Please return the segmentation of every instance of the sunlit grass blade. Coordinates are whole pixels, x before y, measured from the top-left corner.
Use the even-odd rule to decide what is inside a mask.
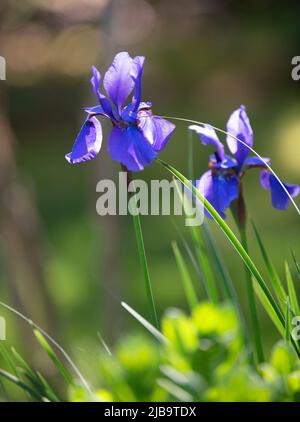
[[[54,345],[56,349],[60,351],[60,352],[64,357],[70,366],[78,376],[82,384],[89,394],[92,396],[93,394],[87,382],[71,358],[68,354],[60,344],[52,338],[49,334],[30,319],[20,312],[12,307],[1,301],[0,300],[0,305],[11,312],[16,315],[23,320],[33,328],[37,330]]]
[[[133,209],[133,213],[132,213],[136,238],[140,263],[143,273],[144,280],[148,303],[149,310],[152,322],[158,329],[159,326],[158,319],[155,305],[152,290],[147,260],[144,243],[139,213],[136,208],[136,204],[134,200],[132,205]]]
[[[291,318],[290,305],[290,301],[288,296],[287,295],[286,302],[286,314],[285,312],[286,318],[285,337],[287,343],[289,344],[291,339]]]
[[[214,303],[218,303],[218,293],[215,282],[214,275],[212,271],[208,256],[207,255],[205,246],[201,235],[200,228],[192,225],[187,227],[189,227],[191,234],[195,247],[197,261],[202,275],[203,275],[203,282],[205,290],[209,299]],[[176,183],[176,190],[179,198],[182,204],[185,214],[187,209],[191,209],[191,205],[190,200],[179,188]]]
[[[42,402],[47,401],[45,397],[43,397],[26,384],[18,378],[12,374],[8,373],[8,372],[1,369],[0,370],[0,376],[4,377],[4,378],[13,383],[19,387],[25,392],[27,393],[33,398],[38,401]]]
[[[285,324],[282,319],[271,304],[264,290],[256,279],[252,281],[254,282],[254,288],[255,292],[266,312],[267,313],[282,336],[284,339],[285,337]]]
[[[206,235],[208,246],[210,250],[212,256],[215,263],[216,268],[222,281],[223,291],[225,298],[237,303],[237,297],[233,283],[226,266],[224,261],[220,250],[212,235],[211,230],[206,222],[203,224],[203,228]]]
[[[55,365],[61,374],[67,382],[67,383],[73,387],[75,387],[75,383],[72,378],[68,371],[64,366],[50,345],[43,335],[39,330],[35,329],[34,328],[34,333],[38,341]]]
[[[15,363],[21,369],[18,369],[19,379],[21,376],[32,384],[35,389],[41,396],[46,397],[51,401],[59,401],[59,400],[55,392],[40,374],[34,371],[21,355],[13,348],[11,348],[11,353],[14,359]]]
[[[300,316],[300,310],[296,292],[295,289],[294,283],[292,278],[289,266],[287,262],[285,262],[286,277],[288,289],[288,293],[289,295],[291,307],[293,311],[294,315],[298,316],[299,314]]]
[[[300,267],[296,259],[296,257],[293,251],[292,254],[292,255],[295,266],[299,280],[300,280]]]
[[[210,203],[200,193],[192,184],[189,180],[173,167],[160,159],[156,160],[173,175],[183,183],[203,204],[232,245],[243,261],[257,282],[259,287],[256,291],[262,292],[264,301],[267,306],[272,312],[279,324],[283,338],[285,335],[285,318],[262,276],[252,260],[240,242],[224,220],[222,218]],[[297,346],[293,345],[297,353],[298,353]]]
[[[159,341],[163,343],[167,343],[167,340],[159,330],[137,312],[126,303],[125,302],[121,302],[122,307],[128,312],[142,325]]]
[[[112,357],[112,353],[109,347],[103,338],[100,332],[97,333],[100,341],[104,349],[110,357],[111,355]]]
[[[181,277],[187,301],[191,310],[192,311],[197,304],[198,300],[196,292],[192,281],[187,267],[185,263],[184,259],[176,242],[174,242],[176,241],[172,242],[172,247]]]
[[[17,366],[16,366],[12,356],[4,343],[0,341],[0,354],[7,365],[14,374],[14,375],[19,376]]]
[[[285,306],[284,304],[286,299],[286,293],[283,285],[276,270],[267,254],[267,253],[260,235],[254,223],[252,222],[253,229],[257,240],[262,257],[268,271],[272,284],[273,289],[275,294],[278,299],[279,304],[281,307],[283,311]]]
[[[174,221],[174,226],[178,234],[186,252],[195,271],[195,272],[199,278],[201,285],[206,293],[207,295],[207,290],[203,274],[200,269],[196,258],[194,253],[191,249],[188,243],[185,239],[184,237],[177,226]]]
[[[193,398],[191,394],[190,394],[182,388],[177,385],[171,381],[170,380],[161,378],[157,380],[158,385],[159,385],[163,388],[172,396],[176,399],[181,402],[192,402]]]
[[[204,275],[206,285],[209,298],[214,304],[218,303],[218,291],[216,286],[214,274],[211,268],[211,264],[209,259],[201,231],[200,231],[199,227],[190,226],[190,227],[193,240],[195,244],[196,254],[198,259],[199,265]]]

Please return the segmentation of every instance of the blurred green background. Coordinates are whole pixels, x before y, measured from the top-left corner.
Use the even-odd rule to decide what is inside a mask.
[[[89,82],[91,65],[95,64],[104,73],[116,53],[125,49],[132,55],[144,55],[147,59],[143,79],[143,99],[152,101],[155,113],[204,121],[224,128],[231,112],[245,103],[254,132],[255,148],[261,155],[272,157],[272,166],[284,180],[300,184],[299,160],[300,144],[300,83],[291,79],[291,59],[300,53],[299,2],[200,0],[51,0],[2,1],[0,7],[0,54],[7,60],[7,81],[0,81],[0,153],[1,249],[0,288],[1,300],[11,304],[43,327],[66,348],[89,377],[93,378],[93,368],[100,345],[98,331],[111,346],[122,334],[141,329],[120,306],[120,300],[124,300],[147,318],[147,305],[130,216],[99,217],[96,213],[96,184],[102,178],[118,178],[119,164],[111,160],[104,144],[101,155],[94,161],[80,166],[70,166],[63,157],[71,148],[84,116],[83,107],[96,104]],[[291,249],[300,257],[298,216],[292,206],[284,213],[272,209],[269,194],[259,185],[259,173],[254,170],[246,176],[246,194],[249,216],[255,221],[280,274],[284,275],[284,259],[291,261]],[[187,307],[170,243],[178,237],[170,218],[147,216],[142,221],[155,299],[160,315],[168,307]],[[7,317],[7,336],[9,342],[18,346],[34,363],[51,373],[52,368],[37,346],[31,332],[24,324],[0,308],[0,315]],[[160,156],[187,175],[188,132],[186,124],[177,122],[177,130]],[[222,249],[231,275],[247,312],[244,274],[240,259],[212,223],[212,228]],[[194,172],[198,178],[205,170],[211,149],[203,146],[194,138]],[[170,178],[156,163],[136,176],[146,180]],[[264,327],[264,337],[270,345],[279,337],[271,324],[259,308]],[[259,251],[251,233],[251,254],[262,268]],[[229,224],[235,229],[233,222],[228,214]],[[104,125],[106,135],[110,128]]]

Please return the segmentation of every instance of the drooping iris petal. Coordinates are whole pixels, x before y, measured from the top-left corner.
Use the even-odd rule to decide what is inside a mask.
[[[77,164],[94,159],[96,157],[100,150],[102,142],[102,128],[100,122],[94,117],[90,117],[83,125],[76,139],[71,152],[65,156],[67,161],[72,164]]]
[[[136,69],[132,59],[127,52],[119,52],[115,57],[110,68],[109,68],[104,77],[103,84],[106,91],[109,97],[115,105],[120,115],[121,109],[127,98],[133,90],[135,82],[133,78],[132,79],[132,74]]]
[[[126,128],[122,128],[114,127],[110,134],[108,142],[108,147],[111,157],[125,166],[131,171],[136,171],[143,170],[145,166],[150,165],[157,154],[143,134],[142,131],[135,126],[129,126]]]
[[[94,66],[92,66],[92,75],[91,82],[93,89],[94,92],[98,100],[101,105],[105,115],[110,116],[108,117],[113,118],[115,117],[113,111],[112,106],[109,100],[102,94],[100,92],[99,88],[101,80],[101,75],[97,68]]]
[[[263,156],[261,160],[259,157],[251,156],[252,157],[247,157],[244,162],[244,167],[249,167],[247,168],[254,167],[265,167],[265,163],[270,164],[270,158],[264,157]]]
[[[238,178],[234,174],[230,174],[214,173],[211,169],[203,174],[201,178],[195,181],[195,186],[202,194],[213,206],[221,216],[222,218],[226,217],[224,212],[230,205],[232,201],[238,197]],[[208,215],[211,219],[211,215],[206,211],[206,215]]]
[[[290,199],[286,192],[276,178],[272,173],[265,171],[261,171],[261,185],[266,189],[270,189],[271,193],[271,198],[273,207],[280,210],[286,210],[290,202]],[[282,182],[288,192],[292,197],[296,197],[300,192],[300,186],[284,183]]]
[[[214,129],[209,125],[200,126],[198,125],[190,125],[189,128],[190,129],[196,132],[200,137],[203,144],[206,145],[210,144],[216,147],[220,160],[223,161],[225,157],[224,146],[220,141]]]
[[[227,123],[227,132],[251,147],[253,146],[253,132],[247,115],[245,106],[241,105],[239,109],[235,110],[231,115]],[[231,136],[227,135],[227,143],[230,151],[238,161],[240,168],[244,162],[250,151],[247,147],[239,142]]]
[[[132,101],[133,105],[133,111],[137,111],[139,107],[141,100],[141,86],[142,76],[145,59],[145,57],[141,56],[136,56],[133,60],[134,66],[131,75],[134,81],[135,86],[134,87],[134,96]]]
[[[158,117],[154,117],[150,109],[143,109],[138,112],[139,127],[155,151],[161,151],[166,145],[175,128],[174,124],[162,118]]]

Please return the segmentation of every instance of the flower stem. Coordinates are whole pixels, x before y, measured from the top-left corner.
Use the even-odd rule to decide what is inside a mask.
[[[150,277],[144,243],[142,228],[139,213],[137,207],[136,200],[131,202],[132,207],[131,212],[133,218],[134,228],[140,263],[143,272],[146,294],[148,302],[149,311],[151,318],[151,322],[157,329],[159,326],[156,309],[153,296]],[[122,166],[122,170],[127,173],[127,183],[135,184],[132,178],[132,172],[128,171],[126,167]]]

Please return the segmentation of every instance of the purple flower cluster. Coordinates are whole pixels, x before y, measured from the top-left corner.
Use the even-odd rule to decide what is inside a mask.
[[[112,159],[118,161],[130,171],[138,171],[143,170],[145,166],[150,165],[160,151],[164,148],[175,128],[174,124],[160,117],[152,115],[151,102],[141,102],[141,82],[145,58],[141,56],[131,58],[127,52],[121,52],[116,55],[110,67],[105,74],[103,80],[103,86],[106,92],[106,96],[100,91],[101,77],[100,72],[93,66],[91,83],[99,104],[95,106],[86,108],[87,117],[76,139],[71,152],[65,156],[70,164],[77,164],[94,159],[100,151],[102,142],[102,126],[96,116],[101,116],[110,120],[112,127],[108,141],[108,148]],[[285,188],[293,198],[300,193],[300,186],[283,183],[285,189],[268,168],[269,158],[260,159],[254,156],[249,156],[250,149],[253,145],[253,133],[244,105],[233,112],[227,123],[227,144],[232,156],[226,155],[224,146],[211,126],[207,125],[200,126],[194,125],[190,126],[200,137],[204,145],[210,144],[214,146],[217,151],[210,157],[209,168],[201,177],[194,182],[196,187],[214,207],[224,219],[225,211],[239,196],[241,192],[241,180],[247,170],[251,168],[261,168],[260,182],[263,187],[270,190],[273,207],[282,210],[288,207],[290,200]],[[127,99],[133,92],[133,96],[128,103]]]
[[[216,150],[214,154],[210,157],[209,168],[202,176],[194,182],[196,187],[203,195],[214,207],[223,218],[225,218],[225,211],[230,205],[239,196],[241,180],[247,170],[253,168],[257,168],[261,169],[261,175],[260,182],[263,187],[270,190],[273,208],[284,210],[288,207],[290,200],[282,186],[276,178],[268,169],[265,163],[269,164],[271,159],[267,158],[260,159],[254,156],[249,156],[250,151],[247,145],[252,148],[253,144],[253,132],[244,106],[240,106],[240,108],[234,111],[231,115],[227,123],[227,147],[233,156],[226,155],[224,146],[219,139],[214,129],[208,125],[201,126],[193,125],[188,127],[199,135],[204,145],[210,144],[214,146]],[[282,182],[292,198],[296,196],[300,193],[300,187]],[[245,145],[239,142],[234,138],[240,139]]]
[[[116,55],[111,66],[104,76],[103,85],[107,95],[102,94],[100,90],[101,76],[99,71],[93,66],[91,83],[99,104],[85,110],[88,115],[75,141],[72,151],[65,156],[69,163],[75,164],[94,159],[100,151],[102,142],[102,127],[96,116],[103,116],[109,119],[113,125],[108,141],[108,147],[111,157],[122,164],[130,171],[138,171],[151,164],[157,153],[163,149],[174,130],[175,125],[162,118],[153,116],[151,109],[151,103],[141,101],[141,81],[145,57],[138,56],[132,59],[127,52],[122,52]],[[131,102],[125,105],[126,101],[133,91]]]

